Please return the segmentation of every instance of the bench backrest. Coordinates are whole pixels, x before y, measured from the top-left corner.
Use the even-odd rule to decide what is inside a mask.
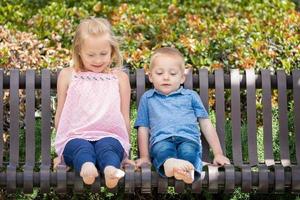
[[[242,166],[246,164],[253,166],[264,164],[271,166],[278,163],[284,166],[299,165],[300,157],[300,70],[295,70],[288,74],[281,70],[274,72],[263,70],[256,74],[253,69],[248,69],[242,73],[236,69],[231,70],[230,73],[224,73],[222,69],[210,73],[205,69],[199,69],[193,73],[189,73],[183,87],[197,90],[207,110],[214,114],[216,126],[223,150],[230,158],[235,166]],[[32,186],[40,184],[41,188],[47,190],[50,184],[49,170],[51,170],[51,138],[54,114],[53,102],[55,102],[57,74],[46,69],[38,73],[31,69],[21,74],[17,69],[9,70],[9,75],[1,69],[0,72],[0,119],[0,133],[4,136],[0,138],[0,167],[7,167],[7,178],[0,177],[0,185],[11,184],[8,188],[14,189],[17,185],[21,185],[31,191]],[[129,74],[132,90],[132,95],[138,104],[141,96],[147,88],[152,87],[143,69],[139,69]],[[24,183],[14,182],[18,180],[16,170],[20,169],[31,172],[34,168],[38,168],[41,172],[39,177],[23,176]],[[207,143],[203,139],[203,161],[211,161],[211,157]],[[41,150],[36,151],[36,140],[41,143]],[[25,110],[25,116],[20,116],[20,110]],[[24,132],[25,138],[20,138],[20,132]],[[24,153],[24,160],[20,159]],[[263,151],[263,155],[258,154]]]

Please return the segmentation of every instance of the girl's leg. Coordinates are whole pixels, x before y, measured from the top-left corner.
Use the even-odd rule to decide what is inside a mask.
[[[96,158],[98,166],[100,170],[100,171],[104,173],[105,177],[106,186],[109,188],[114,188],[118,183],[118,182],[125,174],[120,168],[124,155],[124,150],[122,146],[118,140],[114,138],[108,137],[100,140],[96,142],[95,146]]]
[[[67,165],[72,166],[73,166],[76,172],[81,174],[79,175],[83,177],[83,181],[87,184],[92,184],[97,176],[98,176],[98,171],[96,167],[95,166],[95,162],[96,158],[94,148],[92,144],[88,141],[83,139],[71,139],[66,145],[63,153],[64,159]]]

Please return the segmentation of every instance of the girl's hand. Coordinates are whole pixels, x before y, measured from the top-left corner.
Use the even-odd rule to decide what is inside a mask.
[[[151,164],[151,162],[150,158],[146,157],[144,157],[137,159],[135,162],[137,167],[141,167],[141,165],[145,163],[146,164]]]
[[[122,161],[122,166],[131,165],[135,167],[136,164],[135,163],[133,160],[126,158]]]
[[[65,165],[64,161],[63,161],[62,157],[56,157],[55,159],[54,157],[53,164],[53,169],[56,170],[57,170],[57,168],[59,165],[64,166],[65,166],[67,171],[71,168],[70,167]]]
[[[61,157],[56,157],[55,159],[54,157],[53,164],[53,168],[56,169],[57,169],[57,167],[60,163],[61,165]]]
[[[214,165],[220,165],[222,166],[226,164],[230,164],[230,160],[225,156],[222,154],[217,154],[219,155],[215,155],[213,162]]]

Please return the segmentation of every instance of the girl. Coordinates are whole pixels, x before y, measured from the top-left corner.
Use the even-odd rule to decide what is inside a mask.
[[[69,166],[73,166],[76,172],[78,172],[86,184],[93,184],[98,174],[98,170],[104,174],[106,186],[111,189],[116,186],[118,182],[125,174],[120,168],[122,161],[123,163],[134,164],[135,163],[127,158],[130,146],[129,142],[130,124],[129,116],[130,96],[130,85],[128,76],[118,68],[111,69],[112,65],[119,67],[122,65],[122,58],[120,54],[118,43],[107,20],[100,18],[90,18],[82,21],[77,28],[74,39],[72,56],[73,66],[63,69],[59,74],[57,86],[57,109],[55,117],[55,127],[57,131],[55,142],[55,148],[58,156],[55,160],[55,167],[63,160]]]

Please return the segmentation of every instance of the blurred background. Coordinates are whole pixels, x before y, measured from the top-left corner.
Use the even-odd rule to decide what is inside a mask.
[[[170,0],[163,1],[149,0],[106,0],[100,1],[91,0],[0,0],[0,68],[19,68],[23,70],[30,68],[38,69],[43,68],[55,69],[64,67],[69,65],[71,43],[75,28],[81,19],[91,16],[105,17],[112,23],[115,34],[120,38],[125,63],[130,69],[148,67],[149,57],[156,48],[163,46],[173,46],[179,49],[184,55],[188,67],[199,68],[207,68],[211,71],[218,68],[222,68],[226,71],[232,68],[244,69],[254,67],[257,71],[262,68],[277,69],[284,69],[288,72],[295,68],[299,68],[300,60],[300,24],[299,1],[295,0]]]

